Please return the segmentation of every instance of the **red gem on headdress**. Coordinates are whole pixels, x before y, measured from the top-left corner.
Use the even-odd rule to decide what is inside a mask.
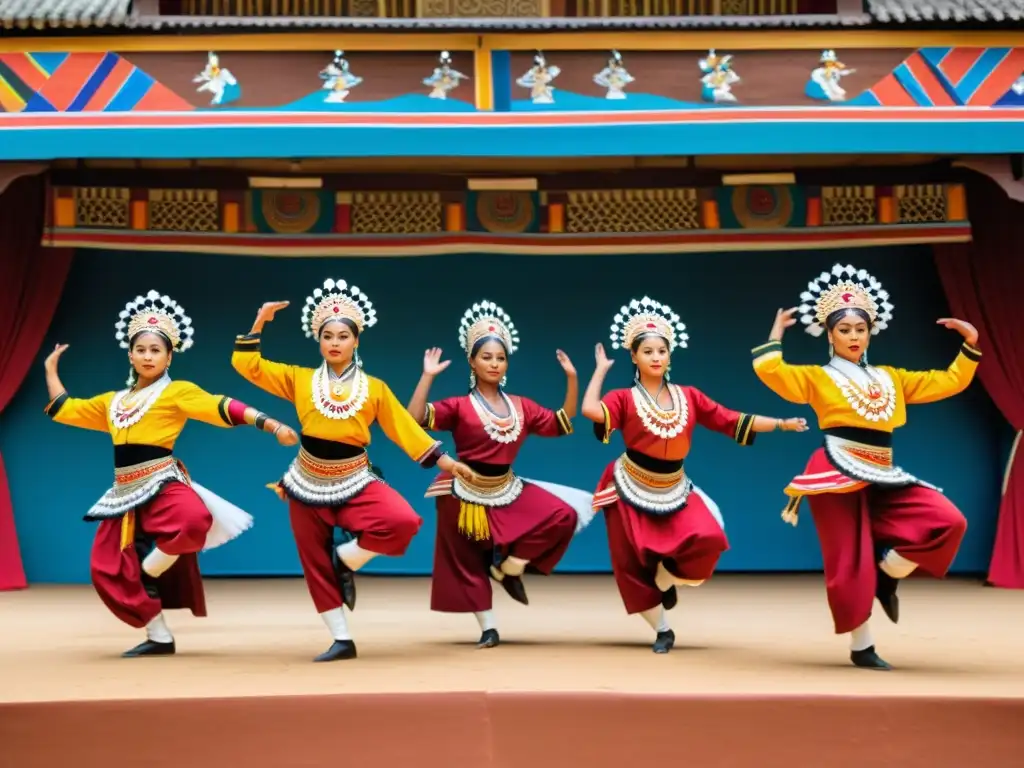
[[[334,306],[332,311],[335,313],[339,313],[340,312],[340,308],[338,306]]]
[[[495,326],[492,325],[488,327],[488,331],[491,332],[495,332],[496,330]]]
[[[844,293],[841,297],[844,303],[848,303],[852,302],[853,294],[849,293]]]
[[[158,321],[156,317],[150,316],[147,321],[149,325],[154,325],[158,324]]]
[[[652,323],[647,323],[646,326],[646,328],[651,329],[656,329],[656,324]]]

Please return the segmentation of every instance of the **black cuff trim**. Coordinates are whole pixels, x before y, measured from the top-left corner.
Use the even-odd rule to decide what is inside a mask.
[[[432,403],[427,403],[425,408],[424,417],[420,422],[420,426],[429,431],[435,430],[435,423],[436,411]]]
[[[555,413],[556,418],[558,423],[559,433],[562,436],[573,434],[574,429],[571,421],[564,409],[560,408]]]
[[[609,443],[611,434],[614,431],[611,425],[610,413],[605,403],[600,403],[603,414],[603,421],[600,423],[594,422],[593,427],[593,433],[596,439],[605,444]]]
[[[55,417],[69,398],[68,392],[64,392],[52,400],[44,409],[44,411],[51,419]]]
[[[964,342],[960,351],[965,357],[974,362],[979,362],[982,356],[981,350],[965,342]]]
[[[231,399],[225,396],[218,401],[217,409],[219,415],[226,425],[235,426],[229,414],[229,409],[228,407]]]
[[[435,467],[439,459],[445,453],[442,449],[442,443],[438,440],[421,460],[418,462],[423,468],[428,469]]]
[[[734,434],[734,438],[737,443],[742,446],[753,446],[757,433],[753,431],[755,416],[748,414],[742,414],[739,420]]]
[[[782,341],[770,341],[753,348],[751,351],[752,358],[755,359],[769,353],[778,352],[782,351]]]
[[[235,351],[244,352],[256,352],[260,351],[261,343],[261,334],[247,334],[236,336],[234,347]]]

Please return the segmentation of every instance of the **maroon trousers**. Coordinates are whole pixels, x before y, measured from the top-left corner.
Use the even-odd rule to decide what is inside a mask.
[[[461,503],[453,496],[441,496],[436,499],[437,529],[431,588],[431,609],[440,612],[463,613],[489,610],[492,606],[492,590],[489,573],[494,548],[499,548],[506,557],[510,556],[529,561],[528,570],[549,575],[567,550],[575,531],[577,516],[573,508],[550,492],[529,483],[524,483],[523,491],[517,500],[506,507],[488,508],[486,512],[491,534],[491,540],[473,541],[457,529]]]
[[[333,529],[338,526],[356,535],[359,546],[380,555],[401,556],[422,525],[422,519],[399,493],[385,483],[374,481],[341,507],[313,507],[289,497],[290,521],[307,587],[316,609],[320,613],[343,606],[342,600],[332,563]]]
[[[196,616],[207,616],[202,580],[195,553],[201,551],[213,522],[211,515],[197,493],[190,487],[179,482],[172,482],[164,486],[157,496],[134,511],[136,535],[144,532],[163,553],[181,556],[157,581],[160,600],[149,597],[141,581],[141,565],[134,544],[121,549],[122,519],[110,519],[99,522],[91,551],[90,566],[92,583],[101,600],[118,619],[135,628],[143,628],[164,609],[188,608]]]
[[[920,486],[892,489],[871,486],[852,493],[812,495],[808,497],[823,556],[827,595],[837,634],[848,633],[870,619],[876,588],[876,543],[887,545],[928,574],[940,578],[947,573],[966,531],[967,523],[961,512],[938,491]]]
[[[686,507],[670,515],[651,515],[636,509],[621,499],[603,509],[614,577],[628,614],[637,614],[661,604],[662,593],[654,581],[658,564],[662,562],[670,573],[681,579],[700,581],[710,578],[722,553],[730,547],[724,531],[697,493],[689,494]],[[606,489],[612,482],[611,472],[614,465],[610,465],[598,487]]]

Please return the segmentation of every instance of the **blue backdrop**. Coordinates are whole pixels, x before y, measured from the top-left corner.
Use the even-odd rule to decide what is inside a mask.
[[[231,395],[295,424],[293,407],[245,383],[229,366],[234,334],[247,332],[262,301],[286,299],[293,303],[265,331],[264,353],[271,359],[316,365],[317,346],[301,334],[299,315],[305,296],[328,275],[357,283],[376,303],[381,321],[365,335],[360,349],[368,371],[386,380],[404,402],[419,378],[424,348],[440,345],[453,365],[435,382],[434,398],[465,392],[468,371],[456,343],[461,312],[476,299],[489,298],[504,306],[520,330],[523,347],[511,360],[510,389],[556,408],[564,396],[564,378],[554,354],[561,346],[579,369],[582,389],[592,372],[594,342],[606,342],[611,318],[623,301],[646,294],[670,304],[690,327],[690,347],[673,358],[673,380],[694,385],[729,407],[774,416],[813,416],[809,408],[791,406],[770,393],[751,372],[749,349],[766,338],[777,307],[794,305],[808,278],[840,259],[868,269],[890,290],[896,305],[895,322],[872,345],[871,360],[910,368],[945,367],[959,349],[960,337],[934,325],[947,309],[927,246],[866,250],[569,257],[471,255],[398,259],[283,259],[80,251],[42,354],[0,425],[0,441],[12,489],[17,527],[30,582],[85,582],[92,529],[80,516],[111,482],[113,456],[107,436],[52,424],[42,413],[46,398],[41,361],[56,341],[71,343],[60,372],[71,393],[82,397],[122,387],[128,371],[126,355],[112,338],[118,313],[128,299],[153,288],[178,299],[194,319],[196,347],[175,359],[172,372],[213,392]],[[809,513],[795,529],[781,522],[782,489],[821,439],[815,428],[806,434],[763,434],[753,448],[740,448],[722,435],[698,433],[687,471],[722,507],[731,544],[721,570],[819,570],[820,557]],[[950,401],[911,409],[910,424],[897,435],[897,458],[906,469],[943,486],[971,523],[955,571],[984,571],[990,552],[1009,430],[977,381],[965,394]],[[289,575],[301,573],[283,504],[264,484],[278,479],[295,452],[250,429],[218,429],[194,422],[183,433],[176,450],[198,482],[256,515],[256,526],[238,541],[202,556],[204,571],[212,575]],[[572,437],[528,442],[517,466],[522,475],[592,490],[603,469],[622,446],[617,436],[610,447],[599,444],[581,416]],[[371,571],[422,574],[431,569],[435,520],[432,502],[422,498],[432,475],[413,464],[377,431],[369,452],[388,478],[426,520],[405,558],[374,560]],[[599,519],[573,542],[561,571],[609,571],[604,524]],[[822,362],[826,344],[797,330],[787,336],[787,356],[794,362]],[[607,386],[627,386],[631,375],[627,357],[620,355]]]

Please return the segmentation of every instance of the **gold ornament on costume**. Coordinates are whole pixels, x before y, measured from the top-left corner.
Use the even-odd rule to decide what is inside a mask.
[[[493,302],[485,300],[476,303],[466,311],[460,324],[459,341],[468,356],[475,345],[481,338],[489,336],[498,337],[510,355],[518,349],[519,339],[518,332],[507,313]]]
[[[832,313],[844,309],[859,309],[865,312],[871,320],[871,333],[876,334],[887,327],[893,316],[894,305],[889,302],[889,295],[880,282],[865,270],[848,265],[835,264],[830,272],[823,272],[808,283],[807,290],[799,294],[803,302],[798,308],[807,333],[818,338],[824,332],[826,320]]]
[[[317,288],[306,299],[302,314],[302,328],[307,337],[318,339],[321,329],[325,323],[334,320],[348,319],[354,324],[360,334],[367,328],[372,327],[376,322],[376,312],[367,296],[355,285],[349,285],[343,280],[326,279],[322,288]]]
[[[668,306],[644,296],[641,300],[634,299],[627,305],[622,306],[619,313],[615,315],[610,334],[613,349],[631,349],[633,343],[640,335],[655,335],[665,339],[668,344],[670,353],[677,348],[686,348],[689,337],[686,331],[686,326],[680,321],[680,317]]]
[[[179,304],[166,295],[162,295],[151,289],[144,297],[140,295],[129,301],[119,315],[119,319],[115,326],[116,331],[115,336],[121,348],[129,350],[131,339],[140,332],[156,332],[166,337],[170,342],[173,351],[181,353],[189,349],[193,344],[193,333],[192,322]]]

